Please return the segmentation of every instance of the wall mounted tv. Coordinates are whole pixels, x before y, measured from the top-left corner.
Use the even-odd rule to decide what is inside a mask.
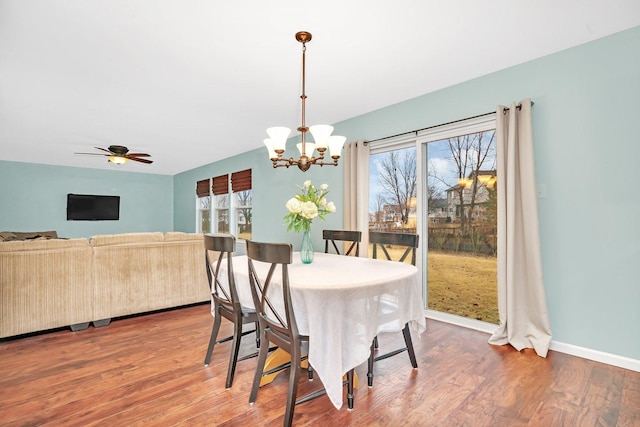
[[[86,220],[90,221],[107,220],[119,220],[119,212],[120,196],[93,195],[73,194],[67,194],[67,220]]]

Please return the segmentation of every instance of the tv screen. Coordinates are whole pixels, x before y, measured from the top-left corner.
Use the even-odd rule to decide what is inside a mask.
[[[74,194],[67,194],[67,220],[89,220],[93,221],[102,220],[119,220],[119,210],[120,196],[114,196],[90,195]]]

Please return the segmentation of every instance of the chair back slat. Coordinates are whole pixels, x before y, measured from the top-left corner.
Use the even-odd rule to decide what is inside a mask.
[[[205,265],[211,293],[213,297],[218,299],[220,303],[230,308],[236,305],[240,305],[235,282],[233,270],[232,255],[235,250],[235,237],[227,234],[209,234],[204,236],[205,256]],[[220,273],[222,264],[226,259],[226,277]],[[217,256],[214,266],[212,263],[214,253]],[[225,282],[227,286],[222,286]]]
[[[340,255],[341,252],[336,244],[336,241],[340,241],[348,243],[352,243],[344,253],[344,255],[350,255],[359,256],[359,248],[362,236],[362,232],[358,231],[344,230],[323,230],[323,238],[325,241],[325,253],[329,253],[329,244],[331,244],[335,252]]]
[[[299,337],[293,309],[288,272],[288,267],[292,262],[292,245],[287,243],[264,243],[247,240],[246,248],[248,261],[248,268],[253,300],[260,319],[278,339],[284,342],[276,342],[277,345],[289,344],[293,341],[293,337]],[[257,262],[270,264],[267,274],[261,277],[256,266]],[[281,273],[280,279],[282,290],[271,290],[275,285],[276,273],[279,269]],[[274,298],[281,298],[280,302]]]
[[[402,233],[376,232],[369,232],[369,241],[373,246],[373,258],[378,259],[378,250],[381,249],[387,260],[394,260],[389,253],[387,249],[387,245],[404,247],[405,249],[401,257],[396,261],[404,262],[410,254],[411,256],[411,264],[416,266],[416,249],[418,248],[419,240],[418,234]]]

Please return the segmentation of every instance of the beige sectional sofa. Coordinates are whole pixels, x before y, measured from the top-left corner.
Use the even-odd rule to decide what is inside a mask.
[[[61,327],[70,326],[75,330],[85,328],[93,321],[96,326],[107,324],[111,318],[208,301],[210,295],[204,264],[203,236],[199,234],[172,232],[166,234],[158,233],[132,233],[94,236],[90,239],[50,239],[38,238],[34,240],[0,242],[0,338]]]

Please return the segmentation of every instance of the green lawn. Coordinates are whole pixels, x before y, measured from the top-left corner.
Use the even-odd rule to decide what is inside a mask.
[[[429,251],[428,256],[428,308],[439,311],[496,324],[499,324],[497,301],[497,258],[492,257]]]
[[[428,300],[427,304],[429,309],[496,324],[499,323],[497,300],[497,257],[480,256],[463,253],[453,253],[431,250],[428,254]],[[401,254],[402,249],[387,248],[393,258],[394,254]],[[369,251],[369,257],[373,252],[370,244]]]

